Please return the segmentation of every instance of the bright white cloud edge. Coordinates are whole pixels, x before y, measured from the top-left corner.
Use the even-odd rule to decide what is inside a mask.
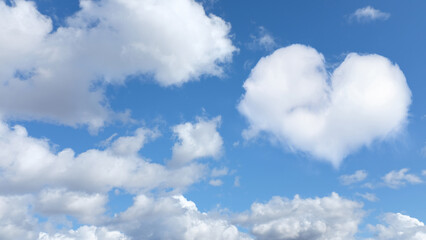
[[[391,138],[402,130],[407,120],[408,110],[411,100],[411,92],[406,82],[405,76],[398,66],[386,58],[375,54],[361,55],[354,53],[348,54],[344,61],[330,74],[327,72],[324,57],[313,48],[303,45],[296,44],[279,49],[270,55],[262,58],[252,70],[249,77],[244,84],[245,93],[242,97],[238,107],[239,112],[246,117],[249,123],[249,127],[243,134],[246,139],[251,139],[265,133],[273,141],[277,140],[289,149],[307,153],[318,159],[328,161],[337,168],[344,158],[364,146],[368,146],[375,141],[380,141]]]
[[[75,126],[87,125],[93,133],[110,121],[128,119],[129,112],[116,113],[109,106],[104,91],[107,84],[123,84],[128,76],[141,75],[152,78],[162,86],[179,85],[192,80],[197,80],[204,75],[223,76],[223,64],[231,61],[232,55],[236,50],[229,36],[230,24],[212,14],[206,15],[202,5],[192,0],[161,1],[118,0],[80,1],[81,9],[67,20],[67,24],[52,32],[52,20],[38,11],[34,2],[20,0],[14,1],[10,7],[2,0],[0,4],[0,98],[0,114],[4,118],[35,119]]]

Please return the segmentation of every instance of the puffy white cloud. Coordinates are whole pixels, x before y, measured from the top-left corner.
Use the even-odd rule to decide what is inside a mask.
[[[340,66],[336,68],[332,74],[327,73],[324,57],[313,48],[302,45],[293,45],[276,50],[273,54],[261,59],[252,70],[249,77],[244,84],[245,93],[238,106],[238,110],[248,119],[250,126],[244,133],[245,138],[252,138],[264,132],[274,140],[278,140],[292,149],[309,153],[315,157],[331,162],[334,166],[338,166],[347,155],[376,140],[383,140],[396,133],[401,129],[406,121],[408,109],[411,102],[411,92],[407,85],[405,77],[401,70],[384,57],[373,54],[367,55],[349,54]]]
[[[217,131],[221,121],[221,116],[209,120],[199,118],[196,123],[191,123],[189,122],[175,126],[173,131],[178,139],[178,141],[173,147],[172,159],[169,163],[173,166],[178,166],[190,162],[195,159],[207,157],[217,158],[222,154],[223,141],[220,135]]]
[[[109,231],[106,227],[87,226],[83,226],[75,230],[70,230],[66,233],[58,233],[51,235],[47,233],[41,232],[39,235],[38,240],[131,240],[127,236],[117,231]]]
[[[361,182],[361,181],[365,180],[368,175],[368,173],[364,170],[357,170],[354,174],[350,175],[344,175],[340,176],[340,182],[344,185],[349,185],[355,183]]]
[[[134,205],[118,216],[113,225],[134,239],[149,239],[192,240],[198,239],[213,240],[213,239],[222,240],[250,239],[251,238],[238,231],[237,227],[231,224],[227,221],[219,217],[215,217],[214,214],[203,213],[199,211],[194,203],[186,199],[180,195],[170,197],[152,198],[145,195],[140,195],[135,198]]]
[[[0,196],[0,239],[5,240],[16,240],[14,239],[31,240],[36,239],[37,233],[37,220],[29,214],[28,204],[31,202],[31,196],[12,196],[6,197],[4,196]]]
[[[426,228],[424,223],[415,218],[399,213],[387,213],[383,219],[386,225],[380,224],[373,226],[370,225],[370,229],[376,233],[376,240],[386,240],[390,239],[395,240],[422,240],[426,239]]]
[[[11,128],[5,123],[0,122],[0,192],[5,195],[20,194],[15,197],[0,197],[0,238],[6,240],[13,239],[34,240],[39,234],[39,240],[92,240],[96,239],[127,240],[129,236],[146,239],[159,239],[155,236],[163,236],[167,239],[249,239],[223,217],[199,212],[193,202],[188,201],[181,195],[174,197],[151,198],[141,195],[135,198],[134,205],[124,212],[113,217],[105,215],[106,206],[109,200],[106,193],[115,188],[123,189],[136,194],[150,194],[152,190],[160,195],[173,192],[180,193],[188,186],[210,174],[206,166],[195,162],[185,164],[171,168],[165,165],[146,161],[139,155],[139,151],[148,140],[156,137],[159,133],[143,128],[137,129],[133,135],[121,137],[109,141],[103,150],[91,149],[77,155],[70,148],[57,152],[53,150],[47,140],[30,137],[24,127],[18,126]],[[216,131],[220,118],[207,121],[201,120],[194,125],[190,135],[198,136],[206,133],[208,137],[219,138],[220,148],[222,144],[220,135]],[[75,230],[66,231],[73,226],[65,225],[63,231],[56,233],[55,224],[67,216],[72,216],[81,224],[89,224],[94,226],[85,226]],[[38,222],[34,214],[47,219],[46,223]],[[216,170],[216,175],[223,174],[224,169]],[[201,143],[211,142],[197,142],[199,148]],[[207,155],[214,154],[206,150]],[[164,231],[164,227],[171,231]]]
[[[409,169],[405,168],[402,169],[398,171],[394,170],[388,173],[384,176],[382,178],[385,185],[391,188],[395,188],[395,189],[403,186],[407,184],[407,183],[414,184],[418,184],[423,182],[419,177],[413,174],[408,174]]]
[[[267,203],[254,203],[248,213],[239,215],[235,221],[249,227],[251,231],[259,240],[263,239],[274,240],[302,240],[306,239],[313,240],[329,240],[354,239],[354,234],[357,232],[359,224],[363,215],[362,204],[342,198],[338,194],[334,193],[328,197],[309,199],[303,199],[296,195],[293,200],[285,199],[278,197],[274,197]]]
[[[195,163],[183,165],[178,168],[170,169],[166,165],[148,162],[137,154],[147,140],[158,134],[143,128],[136,130],[135,135],[117,138],[109,147],[103,150],[91,149],[76,156],[73,150],[65,149],[57,153],[52,150],[47,140],[33,138],[27,135],[26,129],[21,126],[15,126],[12,130],[5,124],[0,123],[0,172],[0,192],[7,193],[22,193],[37,192],[47,187],[54,188],[65,188],[72,191],[80,191],[92,193],[105,193],[114,187],[123,188],[131,192],[147,191],[157,188],[172,188],[178,191],[183,189],[201,178],[205,172],[205,166]]]
[[[203,75],[222,75],[222,63],[229,62],[235,49],[229,37],[230,25],[215,15],[206,15],[202,5],[192,0],[161,1],[143,0],[122,0],[80,1],[81,9],[67,20],[67,25],[59,28],[51,34],[52,26],[51,20],[38,12],[34,3],[22,0],[14,2],[13,6],[6,5],[4,1],[0,1],[0,103],[0,113],[6,117],[47,120],[74,126],[85,123],[94,131],[103,126],[105,122],[128,117],[128,115],[114,113],[109,107],[104,92],[106,84],[122,84],[128,75],[149,75],[162,86],[180,85],[188,81],[197,79]]]
[[[95,223],[101,218],[105,211],[105,206],[108,201],[108,197],[99,193],[93,194],[89,194],[82,192],[71,192],[64,189],[45,189],[38,195],[34,205],[36,210],[36,211],[46,216],[55,216],[70,215],[76,217],[80,223]]]
[[[366,22],[376,20],[387,20],[390,16],[390,14],[388,13],[383,12],[370,6],[366,6],[368,7],[361,8],[356,10],[351,16],[351,18],[355,18],[358,22]]]

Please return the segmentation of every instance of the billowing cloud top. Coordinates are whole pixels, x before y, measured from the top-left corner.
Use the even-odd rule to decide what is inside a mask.
[[[250,227],[252,233],[260,240],[266,239],[289,240],[308,240],[353,239],[357,231],[357,227],[363,215],[362,206],[361,204],[342,198],[334,192],[331,196],[322,198],[308,199],[301,199],[298,195],[292,200],[275,197],[267,203],[254,203],[249,213],[238,215],[237,221]]]
[[[218,76],[222,74],[222,64],[230,61],[233,53],[236,49],[229,38],[230,25],[215,15],[206,15],[202,5],[192,0],[161,1],[143,0],[120,0],[80,1],[81,9],[67,20],[67,24],[52,32],[52,21],[37,10],[33,2],[19,0],[8,6],[4,1],[0,1],[0,72],[0,113],[8,117],[33,118],[58,122],[69,125],[86,124],[94,130],[117,117],[108,106],[103,86],[110,83],[121,83],[130,75],[151,75],[161,86],[179,85],[207,74]]]
[[[248,119],[250,126],[244,133],[245,138],[252,138],[262,132],[267,134],[293,149],[309,153],[316,157],[330,162],[337,167],[347,155],[364,145],[368,145],[375,140],[382,140],[401,130],[406,120],[409,106],[411,102],[411,92],[407,85],[405,77],[401,70],[384,57],[377,55],[359,55],[355,53],[348,54],[345,60],[330,75],[327,71],[324,57],[313,48],[302,45],[293,45],[279,49],[269,56],[262,58],[252,70],[250,76],[243,85],[246,91],[238,106],[239,111]]]

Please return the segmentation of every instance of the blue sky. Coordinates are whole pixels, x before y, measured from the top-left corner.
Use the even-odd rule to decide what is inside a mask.
[[[143,0],[74,0],[64,1],[42,0],[0,0],[0,151],[0,239],[74,240],[185,239],[426,239],[425,183],[426,179],[426,126],[424,64],[426,34],[422,28],[426,21],[424,1],[303,1]]]

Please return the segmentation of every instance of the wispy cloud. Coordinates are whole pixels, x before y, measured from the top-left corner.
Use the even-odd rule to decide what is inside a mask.
[[[390,13],[383,12],[370,6],[368,6],[366,7],[357,9],[351,16],[350,19],[354,19],[358,21],[359,22],[367,22],[377,20],[386,20],[390,17]]]
[[[277,47],[278,45],[276,42],[274,37],[269,32],[265,27],[261,26],[258,29],[258,33],[250,36],[252,40],[249,44],[249,48],[254,49],[262,49],[268,51],[270,51]]]
[[[360,182],[364,180],[365,180],[368,175],[366,171],[364,170],[359,170],[354,173],[355,174],[349,175],[344,175],[340,176],[339,181],[340,179],[341,184],[345,185],[349,185],[355,183]]]
[[[367,193],[369,192],[365,193],[356,193],[356,195],[361,197],[371,202],[377,202],[379,200],[377,196],[375,194],[371,193]]]
[[[398,171],[394,170],[388,173],[383,177],[382,178],[385,185],[391,188],[395,188],[396,189],[405,185],[408,183],[411,184],[418,184],[423,182],[419,177],[413,174],[408,173],[409,169],[405,168],[402,169]]]

